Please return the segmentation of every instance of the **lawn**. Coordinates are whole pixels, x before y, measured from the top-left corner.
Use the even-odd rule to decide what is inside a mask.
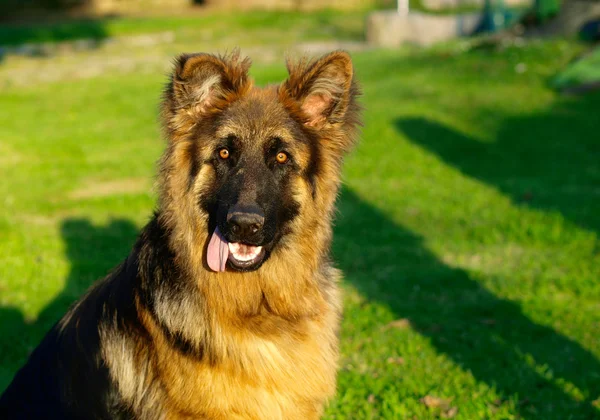
[[[328,408],[327,419],[600,419],[600,94],[563,98],[551,90],[549,81],[582,49],[579,44],[556,41],[528,43],[499,50],[466,50],[461,42],[426,50],[366,51],[353,54],[364,93],[365,125],[360,146],[345,162],[345,187],[340,198],[333,254],[345,274],[345,307],[338,395]],[[163,73],[132,70],[89,78],[5,87],[0,98],[0,305],[0,391],[45,332],[82,292],[126,255],[140,227],[148,220],[156,200],[152,187],[156,161],[164,145],[156,122],[158,98],[165,80]],[[258,62],[251,71],[260,84],[285,78],[283,63]]]
[[[334,36],[338,39],[350,39],[363,38],[364,12],[350,11],[330,11],[326,10],[312,13],[290,12],[281,12],[209,13],[198,11],[176,16],[148,16],[144,17],[100,18],[75,19],[66,21],[50,21],[45,23],[23,24],[8,24],[0,25],[0,46],[12,46],[27,43],[57,42],[81,39],[90,39],[101,40],[109,37],[159,33],[168,31],[183,35],[204,35],[208,29],[212,35],[221,36],[237,35],[241,37],[250,34],[255,37],[259,34],[268,32],[271,37],[285,33],[286,38],[294,37],[294,32],[302,32],[302,39],[319,39],[325,36]],[[275,39],[275,43],[280,43],[282,39]]]

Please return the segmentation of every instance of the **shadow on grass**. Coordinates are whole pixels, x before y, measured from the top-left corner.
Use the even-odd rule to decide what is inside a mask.
[[[0,357],[3,367],[0,379],[0,393],[8,385],[17,369],[24,364],[29,354],[39,343],[48,330],[62,317],[72,303],[80,297],[94,281],[104,276],[128,255],[139,229],[130,221],[123,219],[116,219],[103,226],[92,225],[88,220],[79,218],[70,218],[63,221],[60,232],[66,244],[66,252],[71,268],[63,291],[43,309],[34,323],[26,321],[21,312],[13,308],[0,307]]]
[[[79,50],[86,50],[97,48],[102,40],[109,36],[105,28],[105,23],[108,18],[82,18],[77,20],[71,19],[64,19],[54,22],[39,22],[24,24],[0,23],[0,58],[0,62],[6,54],[11,53],[24,56],[41,57],[51,56],[54,44],[58,42],[73,41],[79,41],[71,48]],[[11,51],[11,47],[19,47]]]
[[[600,94],[591,94],[586,96],[562,101],[559,106],[542,113],[522,116],[510,116],[503,123],[493,143],[487,143],[461,133],[440,123],[420,118],[401,119],[396,122],[398,130],[404,133],[409,140],[436,154],[447,163],[457,168],[466,175],[481,180],[509,196],[515,203],[546,211],[557,211],[570,221],[580,227],[600,234],[600,143],[598,135],[600,131]]]
[[[449,267],[440,261],[423,246],[421,238],[395,223],[375,208],[367,204],[349,190],[344,190],[339,203],[341,215],[336,224],[334,251],[336,260],[344,272],[346,281],[353,285],[368,299],[386,304],[394,311],[398,318],[407,318],[415,330],[427,337],[437,350],[447,355],[466,371],[470,371],[476,379],[493,387],[506,398],[516,396],[519,400],[519,414],[523,417],[562,420],[567,413],[571,418],[592,419],[600,415],[591,403],[600,391],[600,364],[593,355],[574,341],[547,327],[538,325],[523,314],[518,304],[497,297],[471,278],[467,272]],[[588,394],[583,401],[577,401],[554,384],[563,378]],[[537,366],[545,366],[552,378],[540,374],[526,361],[530,356]]]

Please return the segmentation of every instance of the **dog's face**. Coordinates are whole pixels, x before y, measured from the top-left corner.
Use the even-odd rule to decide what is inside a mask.
[[[309,164],[317,157],[311,154],[308,136],[303,132],[278,101],[274,91],[266,94],[251,93],[232,104],[217,117],[214,123],[197,135],[203,145],[198,156],[204,177],[198,181],[198,199],[201,209],[209,215],[208,228],[212,236],[207,249],[208,264],[216,271],[224,269],[214,262],[221,252],[227,252],[227,258],[219,259],[219,264],[226,263],[229,269],[246,271],[257,269],[269,256],[272,249],[286,232],[297,215],[301,204],[292,194],[301,179],[310,182]]]
[[[239,61],[236,56],[222,58],[204,54],[181,57],[166,96],[164,113],[172,142],[183,143],[188,164],[176,169],[188,172],[188,192],[195,204],[193,210],[204,223],[208,239],[205,248],[205,261],[212,271],[250,271],[259,269],[283,239],[308,226],[298,222],[301,212],[314,214],[317,206],[318,183],[325,166],[339,167],[339,160],[352,141],[344,131],[347,112],[355,94],[350,59],[346,53],[333,53],[315,62],[300,64],[296,69],[288,65],[291,77],[280,86],[263,89],[254,88],[247,76],[249,60]]]

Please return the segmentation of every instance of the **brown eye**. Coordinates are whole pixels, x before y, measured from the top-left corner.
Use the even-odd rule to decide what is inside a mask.
[[[225,148],[221,148],[223,149],[220,149],[219,154],[220,158],[224,159],[228,159],[230,155],[229,150]]]
[[[288,158],[287,154],[283,152],[279,152],[276,157],[276,159],[278,163],[283,164],[287,162]]]

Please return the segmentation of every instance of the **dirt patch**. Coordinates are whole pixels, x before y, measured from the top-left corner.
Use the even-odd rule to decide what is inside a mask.
[[[0,166],[12,166],[17,164],[23,160],[22,154],[20,154],[12,147],[5,142],[0,143]]]
[[[124,179],[107,181],[88,181],[86,184],[79,188],[70,192],[68,198],[77,200],[81,199],[98,198],[119,195],[128,195],[146,193],[151,190],[151,185],[149,180],[145,178],[128,178]]]
[[[68,210],[64,211],[54,212],[50,214],[25,213],[21,213],[16,216],[15,220],[23,223],[28,225],[41,226],[54,226],[58,225],[61,220],[72,217],[81,217],[81,213],[76,210]]]

